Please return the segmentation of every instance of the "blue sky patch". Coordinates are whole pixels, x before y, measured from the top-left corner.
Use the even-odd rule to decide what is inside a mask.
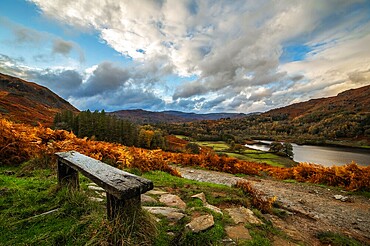
[[[288,45],[283,47],[283,52],[281,56],[280,57],[280,62],[285,63],[304,60],[307,54],[308,53],[312,51],[312,48],[309,46],[299,44],[295,44],[293,45]]]

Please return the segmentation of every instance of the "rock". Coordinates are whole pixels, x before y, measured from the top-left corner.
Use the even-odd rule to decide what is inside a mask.
[[[168,194],[168,192],[162,190],[156,189],[152,189],[154,190],[150,190],[146,192],[147,194],[154,195],[159,195]]]
[[[208,204],[206,204],[203,206],[213,211],[222,215],[223,215],[223,213],[220,208],[217,207],[207,203]]]
[[[160,197],[159,201],[167,205],[168,206],[180,208],[180,209],[185,210],[186,206],[185,202],[182,201],[181,198],[176,195],[170,194],[164,194]]]
[[[198,198],[204,203],[202,204],[207,203],[206,198],[204,193],[203,192],[192,196],[190,197],[194,198]]]
[[[101,197],[106,197],[106,192],[103,192],[95,191],[95,195],[96,194]]]
[[[104,199],[95,197],[89,197],[89,200],[93,201],[100,202],[104,201]]]
[[[345,196],[341,195],[334,195],[334,198],[337,200],[339,200],[343,202],[349,201],[349,198]]]
[[[206,230],[213,226],[214,224],[214,220],[212,215],[206,214],[208,215],[203,215],[195,218],[189,223],[185,226],[188,228],[193,232],[195,233]]]
[[[229,208],[225,209],[231,217],[233,220],[235,224],[243,223],[262,224],[263,224],[263,222],[255,216],[253,212],[251,210],[244,207],[239,207],[235,208]]]
[[[165,216],[169,221],[176,222],[183,218],[186,215],[182,213],[181,210],[175,208],[165,207],[149,207],[143,206],[143,209],[147,210],[148,212],[153,214]]]
[[[223,215],[222,211],[219,208],[208,203],[207,204],[206,198],[204,193],[203,192],[192,196],[190,197],[195,198],[196,198],[200,199],[203,203],[203,206],[213,211],[222,215]]]
[[[98,186],[93,185],[89,185],[88,188],[89,189],[95,191],[106,191],[104,189]]]
[[[141,194],[141,203],[156,203],[157,201],[157,200],[147,195],[143,194]]]
[[[234,240],[234,241],[243,240],[249,240],[253,238],[250,235],[249,230],[245,228],[244,224],[239,224],[235,226],[226,226],[225,229],[227,236]]]

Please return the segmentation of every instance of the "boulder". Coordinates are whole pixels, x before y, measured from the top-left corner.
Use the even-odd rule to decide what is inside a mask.
[[[192,221],[185,226],[191,230],[191,231],[195,233],[206,230],[213,226],[214,224],[214,219],[212,215],[208,214],[206,215],[202,215],[198,217],[192,219]]]
[[[244,207],[238,207],[234,208],[229,208],[225,209],[231,217],[233,220],[235,224],[244,223],[259,224],[263,224],[263,222],[255,216],[253,212],[251,210]]]
[[[164,194],[160,197],[159,201],[167,205],[167,206],[176,207],[182,210],[184,210],[186,209],[186,205],[184,201],[182,201],[182,199],[176,195],[170,194]]]
[[[168,220],[172,222],[176,222],[183,218],[186,215],[182,213],[181,210],[175,208],[165,207],[149,207],[143,206],[143,209],[147,210],[148,212],[153,214],[165,216]]]
[[[225,231],[228,237],[229,237],[235,241],[244,240],[248,240],[252,239],[248,229],[246,228],[245,228],[244,224],[239,224],[235,226],[227,226],[225,227]]]

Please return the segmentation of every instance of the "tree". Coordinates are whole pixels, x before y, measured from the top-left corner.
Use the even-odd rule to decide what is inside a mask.
[[[269,151],[275,153],[279,155],[288,157],[291,159],[293,159],[294,154],[293,152],[293,148],[291,144],[291,143],[286,142],[282,144],[283,143],[277,142],[273,142],[270,144],[270,148]]]
[[[285,155],[291,159],[293,159],[294,155],[293,151],[293,147],[291,143],[286,142],[283,144],[283,148]]]
[[[200,152],[200,146],[198,144],[194,143],[188,143],[186,146],[186,150],[191,153],[194,154],[199,154]]]

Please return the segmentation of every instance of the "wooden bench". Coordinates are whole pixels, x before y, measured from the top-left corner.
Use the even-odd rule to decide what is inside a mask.
[[[132,217],[135,212],[139,209],[141,209],[141,194],[149,190],[153,189],[153,185],[152,181],[137,176],[113,167],[102,162],[79,153],[75,151],[70,151],[68,152],[59,152],[55,154],[58,158],[58,182],[61,186],[66,185],[75,188],[79,188],[79,181],[78,172],[80,172],[105,190],[107,199],[107,216],[109,220],[114,220],[117,216]]]

